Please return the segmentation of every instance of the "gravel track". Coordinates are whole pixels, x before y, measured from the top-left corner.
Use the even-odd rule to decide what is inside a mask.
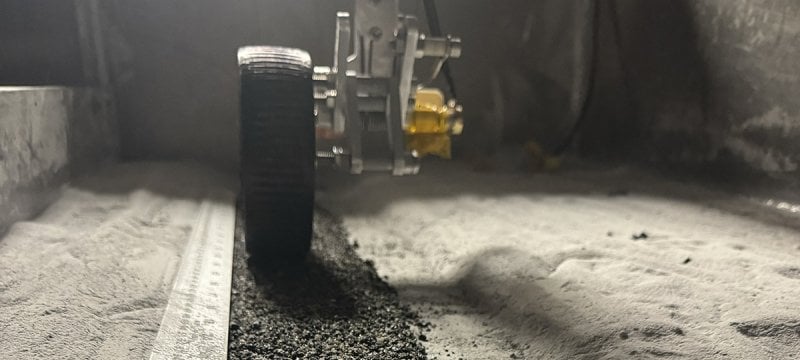
[[[245,250],[241,221],[237,227],[233,273],[229,351],[229,359],[426,359],[426,352],[419,340],[426,329],[415,313],[399,303],[396,291],[379,278],[371,262],[361,260],[347,241],[347,235],[338,219],[319,209],[315,214],[314,235],[311,255],[303,267],[294,267],[272,264],[261,267],[249,260]]]

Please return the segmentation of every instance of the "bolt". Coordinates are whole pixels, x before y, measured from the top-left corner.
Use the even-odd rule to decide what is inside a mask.
[[[372,27],[369,31],[370,35],[376,40],[381,38],[383,34],[382,30],[378,27]]]

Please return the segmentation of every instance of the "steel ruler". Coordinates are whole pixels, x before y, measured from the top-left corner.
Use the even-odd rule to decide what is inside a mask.
[[[203,201],[200,207],[200,213],[185,249],[169,300],[150,356],[150,360],[171,359],[227,359],[230,296],[235,218],[235,198],[233,194],[227,193]]]

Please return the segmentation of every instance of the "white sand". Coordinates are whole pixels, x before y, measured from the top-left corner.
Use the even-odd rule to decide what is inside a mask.
[[[198,166],[162,163],[119,165],[78,181],[64,190],[60,199],[35,221],[16,223],[0,242],[0,358],[5,359],[121,359],[146,357],[155,338],[175,273],[180,262],[180,255],[197,216],[199,204],[214,191],[233,188],[231,179]]]
[[[763,207],[755,201],[684,185],[622,169],[599,171],[569,171],[556,175],[477,174],[453,164],[431,164],[417,177],[370,176],[343,181],[336,177],[329,178],[318,197],[323,206],[344,217],[345,224],[363,257],[374,260],[379,273],[398,289],[402,298],[435,325],[426,343],[432,357],[442,359],[581,359],[653,358],[728,359],[800,359],[800,219],[796,213]],[[647,232],[649,238],[633,241],[632,234]]]

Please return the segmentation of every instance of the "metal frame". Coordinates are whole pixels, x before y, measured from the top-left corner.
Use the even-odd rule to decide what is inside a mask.
[[[438,57],[437,70],[445,59],[459,57],[461,52],[460,39],[453,37],[427,37],[420,33],[416,20],[413,16],[401,15],[399,11],[399,0],[355,0],[355,17],[351,18],[350,13],[342,12],[337,14],[335,51],[333,67],[315,67],[315,94],[318,129],[326,129],[325,141],[318,141],[318,157],[334,159],[336,163],[355,174],[370,170],[389,170],[395,175],[415,174],[419,168],[417,159],[406,150],[404,126],[413,101],[414,86],[419,85],[414,77],[415,60],[425,57]],[[368,166],[363,152],[364,114],[382,114],[385,122],[386,142],[392,154],[390,159],[371,159]]]

